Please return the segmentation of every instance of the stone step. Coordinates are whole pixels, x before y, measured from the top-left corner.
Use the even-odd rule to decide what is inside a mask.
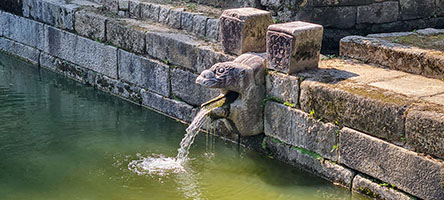
[[[184,30],[197,36],[203,38],[213,41],[219,41],[219,17],[222,13],[222,9],[212,7],[199,4],[192,3],[185,1],[172,1],[150,0],[106,0],[103,4],[105,9],[113,12],[117,14],[121,17],[127,17],[142,20],[151,20],[177,29]]]
[[[367,62],[379,64],[393,69],[420,75],[431,78],[435,78],[444,80],[444,30],[432,29],[424,29],[413,32],[409,32],[382,34],[371,34],[366,37],[358,36],[349,36],[342,39],[340,43],[340,55],[357,59]]]
[[[424,77],[394,70],[386,69],[380,66],[367,64],[356,60],[348,59],[332,59],[322,58],[319,64],[319,69],[288,75],[273,71],[269,71],[267,77],[267,92],[271,98],[288,106],[301,109],[314,118],[341,126],[349,127],[415,151],[432,155],[444,159],[444,106],[444,81]]]

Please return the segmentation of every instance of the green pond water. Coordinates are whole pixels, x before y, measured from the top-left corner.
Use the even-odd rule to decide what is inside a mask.
[[[152,199],[156,200],[183,199],[238,199],[242,200],[275,199],[289,200],[294,199],[365,199],[360,195],[352,194],[347,190],[294,167],[289,166],[248,149],[240,148],[236,145],[210,136],[204,133],[199,134],[190,150],[190,161],[185,165],[186,173],[170,173],[163,176],[157,175],[139,175],[128,169],[128,164],[133,160],[155,154],[171,157],[175,156],[187,126],[162,115],[77,83],[4,54],[0,53],[0,199],[5,200],[91,200],[95,199],[118,200],[133,200]]]

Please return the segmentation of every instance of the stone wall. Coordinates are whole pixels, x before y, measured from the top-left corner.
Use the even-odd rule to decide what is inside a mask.
[[[444,199],[444,168],[442,151],[421,150],[422,154],[418,154],[409,145],[410,141],[421,142],[423,137],[409,137],[408,132],[432,133],[433,140],[442,141],[443,111],[428,110],[404,95],[375,87],[370,84],[386,79],[391,80],[409,76],[400,72],[375,69],[371,66],[351,65],[349,61],[343,61],[337,69],[325,67],[319,70],[289,74],[267,69],[266,82],[266,97],[263,104],[264,114],[264,134],[254,137],[240,137],[221,134],[243,144],[249,144],[281,161],[303,168],[335,183],[354,191],[366,193],[380,199]],[[25,0],[27,7],[23,7],[23,17],[0,10],[0,50],[18,56],[40,66],[111,94],[186,122],[190,122],[202,103],[218,95],[216,91],[196,85],[195,80],[199,73],[218,62],[231,61],[235,57],[219,51],[220,46],[192,32],[186,32],[181,28],[160,25],[156,22],[117,16],[102,10],[97,4],[63,3],[46,0]],[[56,7],[41,13],[37,12],[44,7]],[[332,65],[325,57],[320,65]],[[436,145],[430,143],[431,149],[436,149]]]

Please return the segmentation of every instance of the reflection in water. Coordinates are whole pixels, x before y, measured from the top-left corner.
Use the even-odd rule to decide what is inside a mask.
[[[207,200],[230,199],[256,200],[265,199],[307,199],[311,200],[332,199],[361,199],[361,195],[352,195],[346,190],[335,186],[319,178],[293,167],[288,166],[252,151],[218,139],[206,138],[205,134],[197,135],[194,143],[189,150],[189,159],[183,167],[186,173],[170,173],[166,175],[138,175],[127,168],[132,160],[163,155],[165,158],[177,156],[177,147],[184,135],[186,126],[168,118],[93,89],[76,83],[54,74],[22,62],[0,53],[0,144],[0,196],[2,200],[74,200],[83,199],[100,200],[143,199],[166,200],[199,199]]]

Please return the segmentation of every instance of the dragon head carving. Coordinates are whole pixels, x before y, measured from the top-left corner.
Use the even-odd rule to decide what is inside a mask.
[[[196,83],[203,86],[211,88],[219,88],[221,91],[221,96],[225,96],[234,92],[238,94],[237,99],[230,103],[227,119],[233,122],[235,128],[239,133],[240,135],[247,136],[255,135],[263,132],[263,124],[261,104],[263,100],[265,91],[264,81],[265,73],[265,58],[264,54],[251,53],[247,53],[241,55],[232,62],[228,62],[218,63],[214,65],[209,69],[202,72],[196,80]]]

